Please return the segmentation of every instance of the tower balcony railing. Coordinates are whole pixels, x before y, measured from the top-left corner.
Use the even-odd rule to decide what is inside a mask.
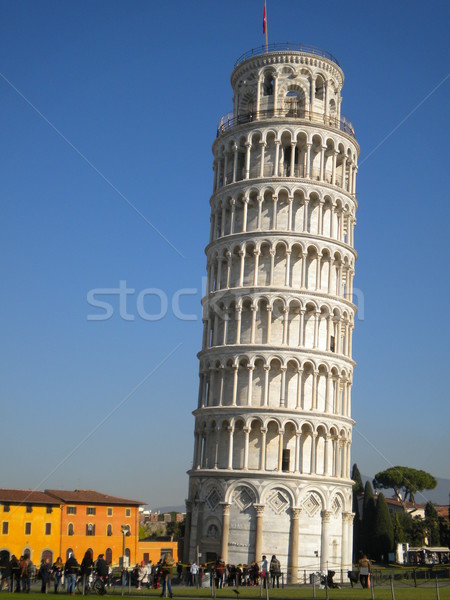
[[[241,55],[236,61],[234,65],[235,69],[239,64],[252,57],[273,52],[279,52],[286,51],[303,53],[307,54],[311,54],[325,58],[333,62],[338,66],[340,66],[338,60],[330,53],[324,50],[314,46],[297,43],[283,42],[285,43],[274,43],[267,45],[269,46],[264,45],[250,50]]]
[[[270,118],[280,118],[298,121],[299,122],[320,124],[329,126],[349,135],[355,137],[353,124],[345,117],[341,114],[341,120],[331,115],[305,110],[296,111],[291,109],[271,109],[269,110],[263,110],[256,112],[250,112],[236,116],[231,112],[224,115],[220,120],[217,129],[216,137],[218,137],[235,127],[239,125]]]

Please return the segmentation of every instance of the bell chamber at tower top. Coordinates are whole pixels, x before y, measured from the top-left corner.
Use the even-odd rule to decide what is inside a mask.
[[[341,114],[341,91],[344,79],[343,73],[333,57],[317,53],[311,48],[308,52],[289,49],[280,50],[267,53],[257,52],[238,61],[231,76],[233,91],[233,110],[221,118],[217,130],[217,138],[213,146],[215,175],[214,192],[226,185],[247,179],[273,177],[290,177],[311,179],[336,186],[354,196],[359,147],[356,141],[352,123]]]

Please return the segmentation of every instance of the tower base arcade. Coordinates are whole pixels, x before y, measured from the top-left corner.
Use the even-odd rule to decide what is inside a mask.
[[[331,478],[321,478],[320,485],[315,478],[288,478],[284,475],[278,479],[273,474],[267,478],[218,476],[217,472],[207,476],[203,470],[201,477],[196,477],[194,472],[190,472],[190,500],[186,501],[187,515],[184,561],[196,560],[198,555],[202,563],[213,561],[221,558],[228,564],[250,565],[253,560],[259,562],[264,554],[269,557],[275,554],[280,561],[285,580],[292,583],[301,582],[312,572],[332,570],[346,574],[352,564],[352,482],[335,481]]]

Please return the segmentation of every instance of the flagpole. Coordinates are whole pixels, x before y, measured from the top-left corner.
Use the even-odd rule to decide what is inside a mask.
[[[267,15],[266,0],[265,0],[264,5],[264,17],[265,31],[266,49],[266,53],[268,53],[268,34],[267,19]]]

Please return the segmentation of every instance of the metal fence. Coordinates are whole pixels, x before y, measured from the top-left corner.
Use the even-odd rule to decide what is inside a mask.
[[[353,137],[355,136],[354,128],[350,121],[341,115],[341,119],[328,115],[306,110],[302,110],[294,111],[290,109],[280,109],[262,110],[257,112],[244,114],[233,116],[233,113],[228,113],[221,118],[217,127],[216,138],[238,125],[244,124],[269,118],[276,118],[291,119],[296,121],[326,125],[334,128]]]
[[[234,65],[235,68],[241,63],[248,59],[262,54],[266,54],[272,52],[278,52],[287,51],[311,54],[325,58],[333,62],[339,67],[339,61],[329,52],[315,46],[298,43],[282,42],[284,43],[274,43],[267,45],[269,46],[264,45],[250,50],[241,55],[236,61]]]

